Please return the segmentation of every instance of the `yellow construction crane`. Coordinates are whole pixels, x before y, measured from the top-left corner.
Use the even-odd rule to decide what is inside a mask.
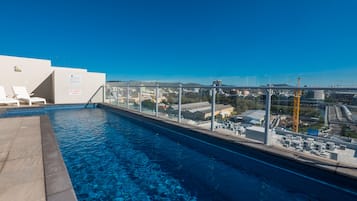
[[[300,89],[296,89],[294,95],[294,99],[293,116],[293,130],[294,132],[298,132],[299,128],[299,120],[300,104],[301,91]],[[297,87],[300,87],[300,78],[298,78],[297,83]]]

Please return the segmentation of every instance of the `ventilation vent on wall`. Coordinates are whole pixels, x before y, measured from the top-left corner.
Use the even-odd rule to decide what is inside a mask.
[[[17,66],[14,66],[14,71],[17,72],[22,72],[21,68]]]

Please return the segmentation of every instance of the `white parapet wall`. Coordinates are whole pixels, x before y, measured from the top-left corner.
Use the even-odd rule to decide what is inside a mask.
[[[0,85],[4,86],[7,95],[11,97],[13,96],[12,86],[25,86],[30,94],[32,93],[36,96],[44,97],[48,102],[58,104],[87,103],[100,86],[105,85],[106,79],[106,73],[95,73],[89,72],[85,69],[77,68],[57,67],[53,67],[50,60],[28,58],[8,56],[4,56],[0,55]],[[103,94],[101,89],[91,102],[102,102]]]
[[[89,100],[98,89],[105,84],[105,73],[90,73],[83,69],[59,68],[54,68],[53,78],[54,88],[55,93],[54,96],[54,103],[58,104],[77,103],[85,103],[89,101]],[[103,93],[102,95],[103,90],[99,90],[97,94],[93,98],[92,102],[102,102]]]
[[[27,90],[32,93],[45,80],[52,74],[51,64],[50,60],[37,59],[27,58],[8,56],[4,56],[0,55],[0,85],[4,86],[7,96],[13,96],[12,86],[26,86]]]

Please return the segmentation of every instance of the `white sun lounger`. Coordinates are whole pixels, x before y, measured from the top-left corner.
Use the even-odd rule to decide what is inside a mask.
[[[45,98],[37,97],[30,97],[30,94],[29,94],[24,86],[12,86],[13,90],[16,99],[24,101],[29,103],[29,104],[31,107],[32,103],[38,102],[42,102],[42,103],[46,104],[46,100]]]
[[[12,98],[8,98],[6,95],[6,94],[5,90],[3,86],[0,86],[0,104],[17,104],[18,107],[20,105],[18,100]]]

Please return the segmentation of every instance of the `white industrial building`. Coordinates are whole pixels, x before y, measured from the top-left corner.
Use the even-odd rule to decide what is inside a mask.
[[[208,102],[198,102],[194,103],[190,103],[186,104],[181,104],[182,116],[187,119],[200,120],[206,120],[210,118],[211,116],[211,104]],[[229,117],[234,110],[234,109],[231,105],[217,104],[215,106],[215,116],[220,114],[223,118],[228,117]],[[171,113],[173,113],[177,114],[178,109],[178,105],[172,105],[171,108]]]
[[[325,94],[324,90],[314,90],[313,93],[313,99],[316,100],[325,100]]]
[[[256,140],[262,142],[266,141],[265,140],[265,129],[264,127],[256,126],[249,126],[251,127],[247,127],[245,131],[245,136],[250,139]],[[272,134],[272,132],[270,131],[268,132]]]
[[[263,125],[264,120],[265,116],[265,110],[248,110],[246,111],[240,115],[242,117],[244,122],[249,123],[255,125]]]

